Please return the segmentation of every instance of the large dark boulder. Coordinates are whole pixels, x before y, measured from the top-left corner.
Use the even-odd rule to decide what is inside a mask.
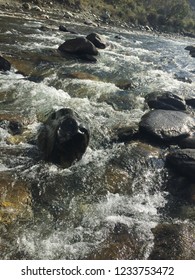
[[[60,45],[58,49],[62,52],[79,55],[98,55],[98,51],[92,42],[83,37],[77,37],[79,38],[71,39],[66,41],[61,45]]]
[[[178,172],[191,180],[195,181],[195,149],[179,149],[177,150],[172,152],[168,154],[166,159],[167,165],[168,166],[173,170],[177,172]]]
[[[86,37],[89,41],[91,41],[95,46],[96,47],[101,49],[105,49],[107,45],[106,41],[103,36],[102,36],[97,33],[92,33],[90,34]]]
[[[0,57],[0,71],[9,71],[11,69],[11,65],[10,62],[1,56]]]
[[[164,110],[153,110],[143,116],[141,121],[139,125],[139,130],[142,136],[148,138],[152,141],[157,140],[163,141],[164,143],[171,144],[177,144],[181,140],[189,136],[192,129],[195,123],[194,118],[183,112],[178,111]]]
[[[64,108],[52,113],[40,129],[38,136],[38,145],[43,155],[43,159],[45,160],[61,166],[61,167],[66,168],[73,164],[76,161],[80,160],[85,152],[89,142],[89,133],[88,129],[81,125],[78,115],[69,108]]]
[[[153,92],[153,93],[147,95],[146,97],[146,101],[148,104],[148,105],[150,108],[168,110],[174,110],[178,111],[182,110],[186,110],[186,107],[185,102],[183,99],[176,95],[171,93],[172,92],[167,92],[161,93],[157,92]]]

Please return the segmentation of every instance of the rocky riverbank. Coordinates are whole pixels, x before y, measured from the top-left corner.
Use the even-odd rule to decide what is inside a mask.
[[[99,6],[93,5],[84,6],[80,5],[70,5],[65,3],[61,4],[55,1],[56,2],[45,0],[15,0],[17,1],[9,0],[6,1],[0,0],[0,11],[13,14],[16,13],[21,13],[25,16],[28,16],[42,18],[47,18],[49,19],[51,15],[60,21],[63,21],[63,19],[67,19],[83,23],[87,25],[96,26],[102,26],[106,25],[115,26],[123,28],[127,28],[132,30],[136,30],[159,33],[165,35],[167,34],[175,36],[185,36],[195,38],[195,33],[188,31],[176,32],[172,29],[171,31],[166,31],[162,28],[149,25],[146,23],[132,22],[126,19],[123,15],[119,15],[114,12],[115,6],[113,6],[113,14],[109,10],[106,10],[106,6],[100,4]]]

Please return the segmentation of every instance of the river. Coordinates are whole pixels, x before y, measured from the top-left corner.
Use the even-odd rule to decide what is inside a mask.
[[[163,35],[150,32],[143,32],[106,26],[102,27],[92,27],[73,21],[61,22],[50,15],[50,19],[1,13],[0,18],[0,52],[13,64],[10,72],[0,72],[0,115],[1,119],[0,132],[0,168],[1,178],[9,178],[11,187],[18,181],[28,185],[31,200],[26,210],[29,214],[23,213],[11,221],[3,220],[0,224],[1,239],[0,243],[1,259],[80,259],[111,258],[148,259],[154,246],[154,235],[152,229],[162,223],[194,223],[194,215],[188,216],[184,210],[175,212],[175,208],[167,207],[173,199],[166,187],[168,175],[160,149],[138,141],[132,141],[127,144],[113,141],[118,129],[126,127],[136,127],[144,113],[148,110],[144,97],[149,93],[156,91],[169,91],[183,97],[194,95],[195,73],[194,60],[184,48],[194,43],[193,39]],[[37,160],[38,151],[34,142],[25,140],[31,135],[36,135],[39,125],[51,111],[64,107],[68,107],[76,111],[90,129],[90,143],[82,159],[69,168],[63,169],[53,164]],[[66,40],[81,35],[87,35],[94,31],[104,35],[109,43],[108,47],[100,52],[97,63],[87,63],[73,57],[62,57],[56,49]],[[26,132],[21,141],[11,136],[3,120],[17,120],[23,123]],[[58,27],[61,23],[78,34],[60,32]],[[119,86],[131,81],[132,87],[125,89]],[[1,196],[5,195],[0,182]],[[4,202],[0,208],[10,206]]]

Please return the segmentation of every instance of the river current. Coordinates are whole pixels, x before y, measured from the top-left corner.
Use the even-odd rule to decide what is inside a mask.
[[[79,23],[40,18],[0,14],[0,50],[3,56],[13,64],[10,72],[0,72],[0,119],[12,119],[21,121],[25,125],[26,135],[36,135],[39,125],[53,109],[68,107],[76,111],[90,129],[90,143],[82,159],[66,170],[49,163],[37,160],[38,151],[33,141],[14,141],[10,143],[7,139],[11,137],[7,128],[1,125],[0,130],[0,169],[1,177],[8,173],[15,180],[19,179],[27,183],[32,194],[31,208],[33,214],[26,219],[17,219],[11,223],[1,223],[0,227],[1,237],[0,248],[2,248],[1,259],[70,259],[117,258],[148,259],[154,244],[152,229],[162,222],[178,222],[183,220],[187,223],[194,223],[194,221],[180,212],[173,215],[167,206],[172,198],[166,188],[167,170],[161,157],[161,150],[135,140],[127,144],[114,141],[117,129],[137,126],[144,113],[148,110],[144,97],[149,93],[156,91],[169,91],[183,97],[193,96],[195,81],[195,64],[185,47],[194,43],[193,39],[109,27],[92,27]],[[99,53],[97,63],[88,63],[73,57],[62,57],[57,50],[59,45],[67,39],[82,35],[87,35],[92,32],[103,34],[110,45]],[[59,24],[64,24],[68,29],[76,31],[78,34],[65,33],[58,30]],[[133,85],[128,88],[121,87],[128,82]],[[113,254],[118,243],[117,255]],[[118,232],[122,237],[116,237]],[[131,247],[130,252],[125,248]]]

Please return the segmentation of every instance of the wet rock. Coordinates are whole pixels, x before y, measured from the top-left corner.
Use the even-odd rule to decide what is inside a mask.
[[[96,76],[86,72],[72,72],[74,73],[69,73],[64,75],[68,78],[75,79],[79,79],[84,80],[82,79],[86,80],[84,79],[95,81],[99,81],[99,78]]]
[[[87,18],[84,22],[84,24],[89,25],[87,26],[92,26],[97,27],[98,25],[94,22],[88,19]]]
[[[173,110],[178,110],[178,111],[182,110],[186,110],[186,107],[185,102],[183,99],[176,95],[171,93],[172,92],[167,92],[161,93],[157,92],[153,92],[153,93],[147,95],[146,97],[146,101],[149,107],[154,109]]]
[[[132,190],[131,187],[132,183],[131,178],[128,173],[128,172],[114,165],[109,164],[106,168],[102,183],[105,187],[103,188],[106,188],[105,193],[106,195],[106,192],[115,193],[121,193],[122,195],[127,194],[129,195],[132,194]]]
[[[117,87],[123,90],[130,90],[135,88],[137,86],[131,81],[125,80],[121,80],[117,82],[116,85]]]
[[[29,191],[29,187],[27,183],[19,179],[15,178],[14,177],[11,173],[7,172],[0,172],[0,222],[3,223],[8,224],[12,223],[17,220],[28,220],[32,218],[33,214],[31,206],[32,200],[32,199],[31,195]]]
[[[148,259],[157,260],[189,260],[195,258],[195,250],[194,246],[195,238],[195,229],[194,225],[190,225],[185,223],[186,224],[160,224],[152,230],[154,235],[154,246],[152,251]]]
[[[166,161],[168,166],[175,171],[181,175],[182,174],[191,180],[195,181],[195,149],[179,149],[177,150],[172,152],[168,154]]]
[[[129,260],[142,259],[143,257],[143,242],[141,241],[131,232],[130,231],[127,226],[121,223],[117,223],[114,227],[113,232],[111,232],[107,239],[101,244],[99,245],[97,249],[88,256],[87,259],[92,260]]]
[[[102,49],[105,49],[107,45],[107,43],[104,37],[97,33],[93,33],[89,34],[86,38],[90,41],[95,45],[95,47]]]
[[[185,50],[191,51],[195,51],[195,46],[190,45],[186,47]]]
[[[190,55],[193,57],[195,57],[195,50],[191,51],[190,50]]]
[[[165,110],[153,110],[143,116],[139,126],[140,133],[151,141],[157,140],[167,144],[176,144],[183,139],[189,136],[192,129],[195,123],[194,119],[187,114],[179,111]]]
[[[23,130],[23,127],[21,123],[17,121],[11,120],[12,121],[3,120],[1,121],[0,122],[0,127],[2,127],[4,129],[8,130],[9,133],[13,135],[21,134]]]
[[[89,142],[89,132],[80,122],[78,115],[71,110],[67,108],[63,108],[51,114],[41,128],[38,137],[38,145],[43,154],[44,160],[52,162],[62,167],[66,168],[73,164],[76,161],[80,160],[85,152]]]
[[[195,98],[189,98],[185,100],[187,105],[193,107],[191,108],[195,108]]]
[[[181,140],[178,144],[180,148],[184,148],[182,149],[188,148],[195,149],[195,135],[193,132],[193,134],[186,138]]]
[[[150,145],[140,142],[136,141],[138,142],[133,142],[130,144],[124,145],[118,155],[114,157],[110,160],[110,164],[128,172],[129,176],[131,176],[132,179],[136,177],[136,181],[138,176],[140,176],[140,182],[143,178],[143,175],[141,178],[141,173],[139,172],[143,172],[144,167],[151,168],[152,170],[155,169],[161,168],[165,165],[164,164],[163,160],[159,158],[160,153],[160,149]],[[142,190],[143,186],[139,183],[140,190]]]
[[[28,10],[28,12],[31,8],[31,5],[30,4],[26,2],[27,3],[23,3],[22,6],[22,7],[24,10]]]
[[[187,46],[185,49],[189,51],[191,52],[189,52],[192,57],[195,57],[195,46]]]
[[[113,38],[120,40],[123,38],[123,37],[119,35],[115,35],[115,37]]]
[[[61,25],[59,27],[59,31],[68,32],[70,32],[68,30],[65,26]]]
[[[98,52],[95,46],[90,41],[85,38],[81,37],[73,39],[71,39],[66,41],[61,45],[59,46],[58,50],[64,53],[67,53],[77,55],[81,58],[86,60],[89,61],[96,61],[96,58],[92,57],[95,55],[95,57],[98,53]]]
[[[11,65],[10,62],[1,56],[0,57],[0,71],[9,71],[11,69]]]
[[[175,74],[174,77],[176,79],[179,81],[180,81],[191,84],[192,82],[192,80],[190,78],[183,76]]]
[[[90,62],[97,62],[97,58],[92,55],[86,54],[81,54],[83,55],[79,55],[79,58],[85,61]]]
[[[72,30],[67,29],[64,25],[60,25],[59,27],[59,31],[66,32],[68,32],[72,34],[76,34],[78,33]]]
[[[116,129],[115,133],[114,131],[114,136],[112,138],[112,142],[123,142],[125,143],[130,141],[135,140],[139,138],[139,127],[137,126],[133,126],[131,127],[123,127]]]
[[[21,134],[23,130],[23,127],[21,123],[16,121],[10,121],[8,127],[8,131],[13,135]]]

